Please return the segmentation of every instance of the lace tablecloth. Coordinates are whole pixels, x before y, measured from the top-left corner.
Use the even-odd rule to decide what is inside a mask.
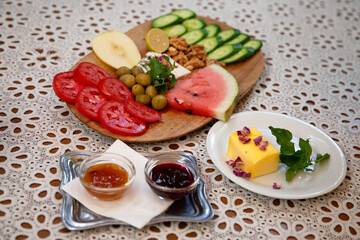
[[[0,79],[2,86],[0,90],[1,107],[0,114],[0,238],[7,239],[279,239],[360,239],[360,231],[360,56],[360,0],[341,0],[319,1],[308,0],[290,1],[283,0],[267,1],[262,0],[204,1],[200,0],[162,1],[68,0],[55,1],[41,0],[0,0]],[[345,179],[337,189],[320,197],[303,200],[282,200],[267,197],[253,193],[229,181],[213,164],[206,150],[206,136],[214,121],[200,129],[180,138],[156,143],[128,144],[135,150],[145,152],[162,152],[180,150],[190,151],[199,159],[202,179],[206,182],[208,198],[215,211],[213,220],[199,223],[181,222],[166,222],[148,226],[141,230],[124,225],[117,225],[81,231],[66,230],[61,220],[62,195],[58,192],[61,176],[58,158],[68,150],[104,151],[115,141],[92,130],[78,120],[58,98],[52,90],[52,78],[56,73],[67,70],[76,62],[91,51],[91,39],[96,35],[110,29],[116,29],[125,32],[139,24],[168,12],[176,8],[191,8],[199,15],[211,17],[238,28],[243,32],[262,40],[266,66],[256,85],[247,96],[242,99],[234,112],[253,111],[267,111],[289,115],[310,123],[323,131],[337,143],[345,155],[348,167]]]

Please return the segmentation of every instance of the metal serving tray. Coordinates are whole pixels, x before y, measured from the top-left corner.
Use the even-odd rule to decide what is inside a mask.
[[[60,158],[60,165],[62,172],[62,180],[59,189],[63,197],[62,214],[62,220],[67,229],[72,230],[78,230],[87,229],[109,225],[126,225],[127,223],[111,218],[108,218],[98,214],[94,213],[64,191],[62,190],[62,186],[78,176],[78,166],[83,160],[94,153],[79,151],[74,151],[63,154]],[[213,209],[209,203],[205,191],[205,183],[200,179],[199,183],[195,189],[182,199],[175,201],[166,211],[152,219],[148,224],[149,225],[166,221],[177,221],[196,222],[205,221],[211,219],[214,215]],[[179,151],[175,152],[171,152],[171,154],[178,154],[188,158],[195,162],[197,167],[197,160],[193,155],[186,152]],[[144,153],[143,155],[148,158],[151,158],[160,154],[150,154]],[[165,155],[170,153],[161,153]]]

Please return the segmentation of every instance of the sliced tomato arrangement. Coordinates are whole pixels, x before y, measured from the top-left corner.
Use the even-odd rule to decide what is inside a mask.
[[[72,71],[67,71],[69,72],[64,72],[56,74],[53,80],[53,89],[57,96],[63,101],[69,103],[74,103],[77,95],[79,91],[83,88],[83,84],[73,79],[74,72]]]
[[[75,105],[78,111],[85,116],[92,120],[98,121],[98,115],[97,113],[100,107],[106,102],[108,102],[108,98],[99,91],[98,88],[90,86],[85,86],[78,94],[75,101]]]
[[[84,85],[88,85],[97,86],[97,85],[101,79],[105,78],[110,76],[105,70],[94,64],[87,62],[82,62],[75,68],[74,73],[74,79],[84,84]]]
[[[122,82],[118,79],[112,77],[103,69],[94,64],[87,62],[82,62],[76,67],[74,71],[63,72],[55,75],[53,81],[53,89],[57,96],[63,101],[69,103],[74,103],[78,112],[91,120],[100,122],[105,129],[117,134],[132,136],[142,135],[147,129],[147,123],[156,122],[161,118],[161,114],[156,110],[135,101],[134,96],[130,89]]]
[[[126,110],[133,115],[146,122],[155,122],[159,120],[161,118],[161,114],[157,111],[147,106],[132,100],[126,102],[125,107]]]
[[[102,126],[110,131],[114,133],[125,135],[134,136],[143,134],[146,131],[147,127],[146,123],[142,120],[134,116],[127,112],[123,103],[116,101],[111,101],[104,103],[101,107],[98,112],[98,119]]]
[[[99,90],[110,99],[122,102],[125,101],[129,100],[134,99],[134,96],[130,89],[122,82],[118,79],[112,77],[108,77],[99,81],[98,86]]]

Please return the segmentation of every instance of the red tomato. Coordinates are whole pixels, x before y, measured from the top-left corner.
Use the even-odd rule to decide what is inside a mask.
[[[57,96],[63,101],[69,103],[74,103],[75,101],[76,96],[78,93],[83,87],[83,85],[79,82],[73,79],[73,71],[68,71],[70,72],[64,72],[56,74],[53,80],[53,89]]]
[[[87,62],[82,62],[75,68],[74,73],[74,79],[84,84],[85,85],[89,85],[96,86],[100,80],[106,77],[110,77],[110,76],[105,70],[94,64]]]
[[[134,136],[143,134],[147,128],[146,123],[140,119],[137,118],[126,111],[123,103],[116,101],[109,101],[101,106],[98,112],[98,118],[103,127],[114,133],[125,135]]]
[[[122,102],[123,101],[127,100],[134,99],[134,96],[130,89],[122,82],[118,79],[110,77],[102,79],[98,84],[98,87],[100,91],[110,99]]]
[[[97,114],[97,113],[99,109],[104,103],[108,101],[108,100],[105,95],[104,95],[95,87],[89,86],[85,86],[78,94],[75,101],[75,105],[78,111],[85,116],[92,120],[98,121]]]
[[[127,101],[126,106],[125,104],[125,109],[131,114],[146,122],[154,122],[158,121],[161,117],[161,114],[157,111],[143,104],[139,103],[135,101]]]

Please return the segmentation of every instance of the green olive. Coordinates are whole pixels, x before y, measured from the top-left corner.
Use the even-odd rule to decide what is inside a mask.
[[[136,96],[140,94],[144,94],[145,92],[144,88],[143,86],[139,84],[135,84],[132,88],[132,93]]]
[[[135,77],[132,75],[130,74],[126,74],[124,75],[119,78],[121,82],[122,82],[130,88],[135,84]]]
[[[142,73],[144,73],[143,69],[140,67],[136,66],[132,68],[131,71],[132,75],[134,75],[135,77],[139,74]]]
[[[149,104],[151,100],[149,96],[145,94],[138,94],[140,95],[136,95],[135,99],[137,103],[138,102],[142,104],[147,105]]]
[[[157,94],[157,92],[154,86],[153,85],[149,85],[149,87],[148,85],[145,91],[145,94],[150,96],[151,99],[155,97]]]
[[[122,77],[120,76],[127,74],[131,74],[131,70],[127,67],[125,66],[120,67],[119,69],[117,69],[116,73],[118,77]]]
[[[167,104],[167,100],[165,96],[160,94],[161,95],[157,95],[152,99],[151,104],[152,102],[152,107],[157,110],[161,110],[165,108]]]
[[[147,86],[151,84],[151,79],[150,75],[149,75],[145,73],[141,73],[137,75],[136,78],[136,82],[144,86]]]

